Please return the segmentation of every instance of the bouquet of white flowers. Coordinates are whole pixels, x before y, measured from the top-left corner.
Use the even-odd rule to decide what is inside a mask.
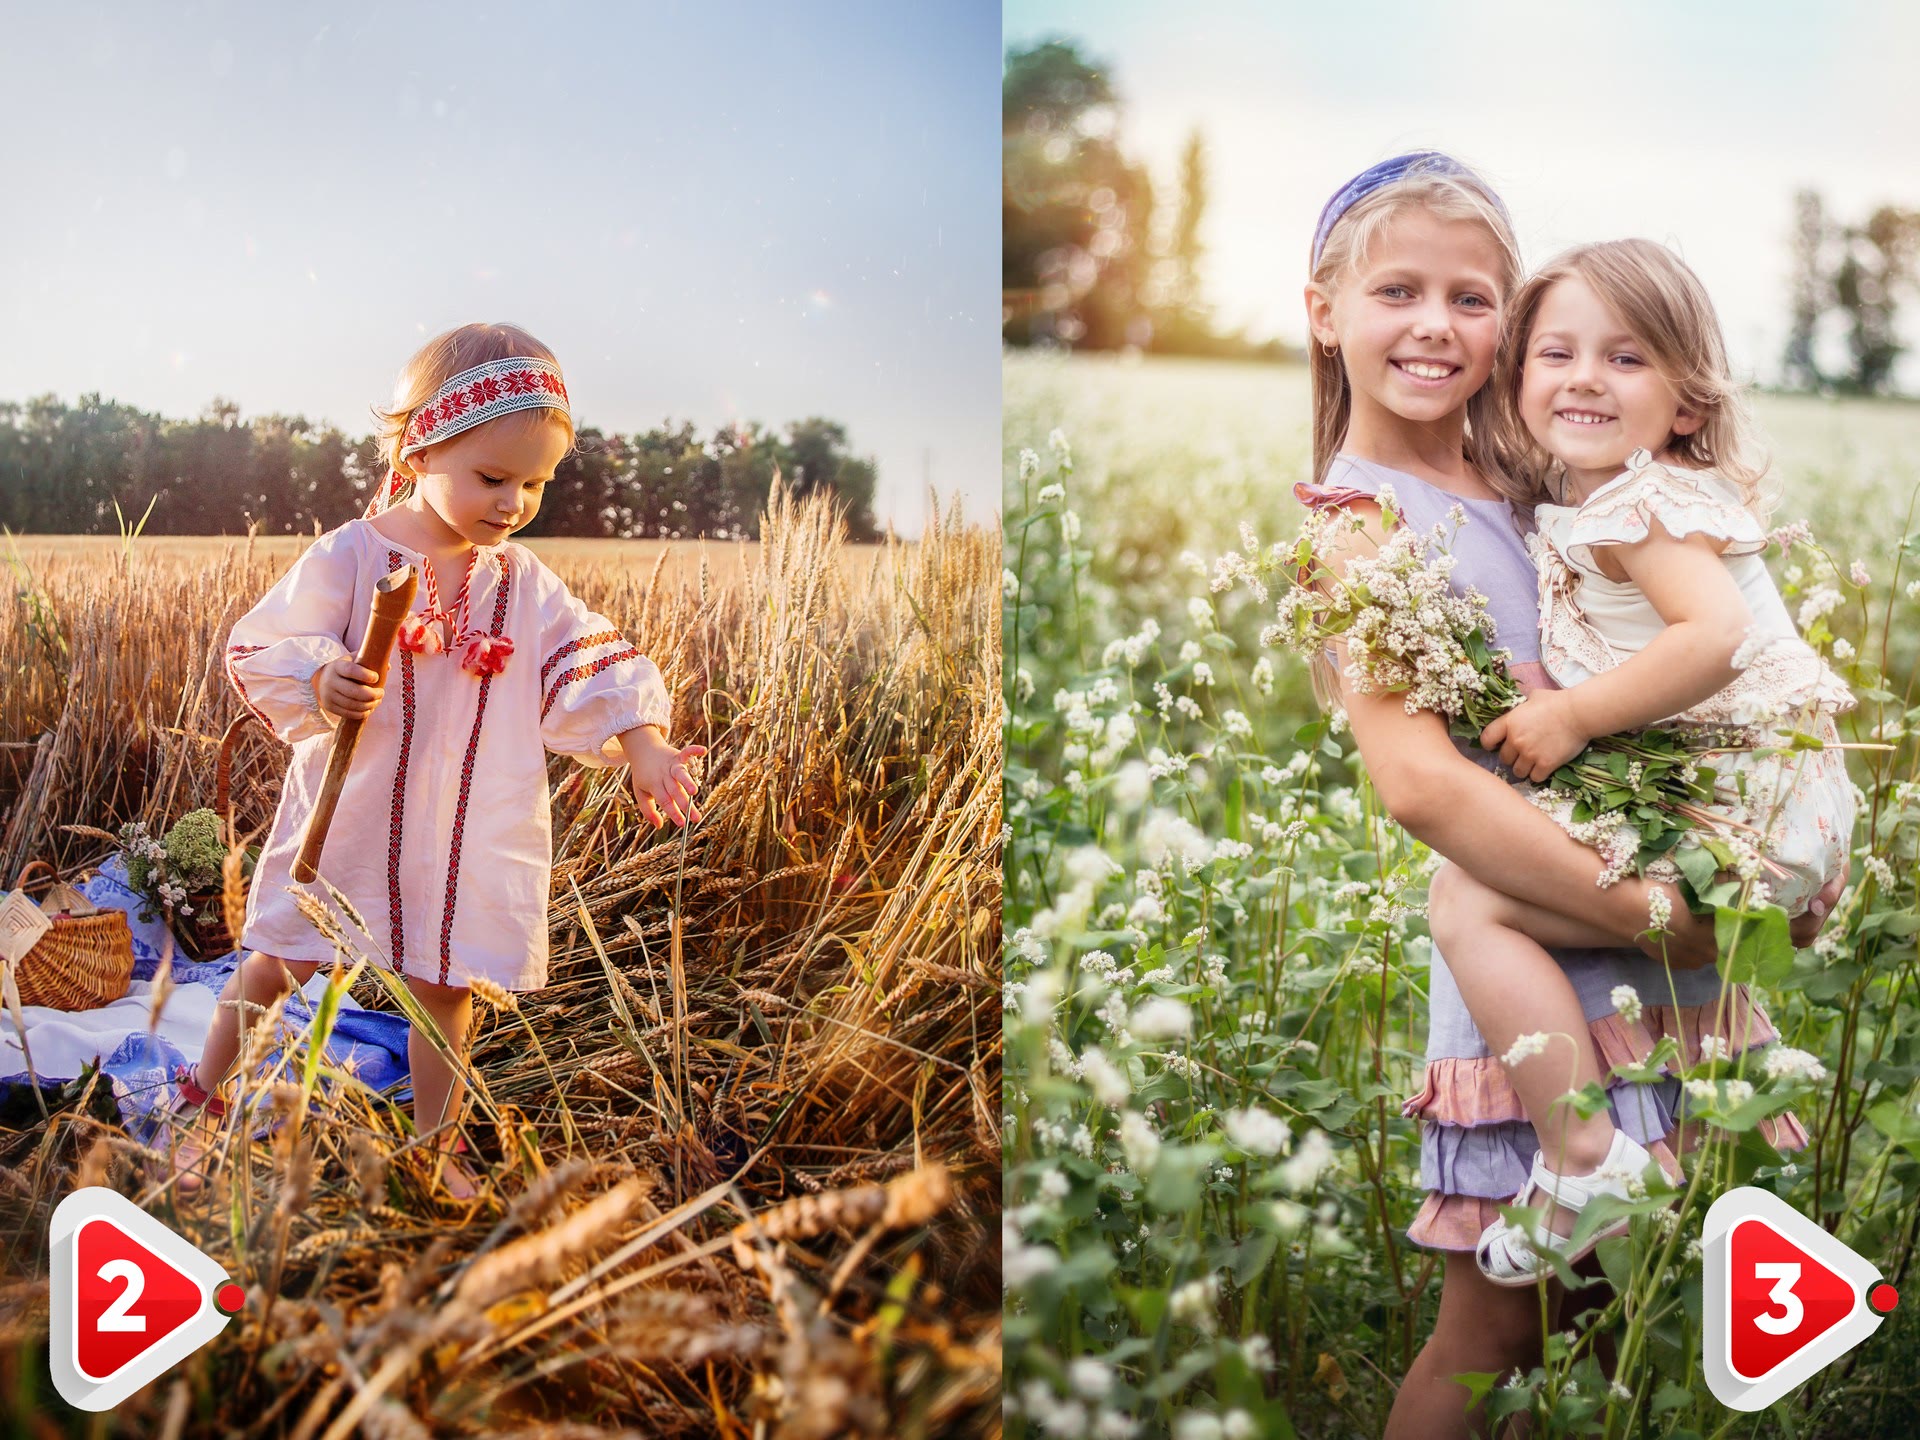
[[[1494,648],[1495,628],[1484,597],[1470,588],[1459,594],[1451,586],[1450,530],[1437,525],[1425,533],[1399,522],[1389,490],[1378,497],[1392,533],[1373,555],[1349,561],[1344,575],[1334,574],[1319,558],[1336,527],[1362,528],[1358,518],[1338,510],[1312,512],[1291,547],[1277,547],[1265,565],[1223,565],[1221,573],[1284,569],[1288,582],[1277,606],[1280,622],[1262,631],[1262,644],[1281,644],[1312,659],[1338,640],[1347,646],[1345,677],[1363,694],[1404,693],[1407,712],[1431,711],[1447,717],[1451,734],[1475,741],[1490,723],[1526,698],[1507,668],[1510,651]],[[1688,729],[1651,728],[1598,739],[1557,770],[1533,799],[1577,839],[1594,847],[1607,863],[1600,884],[1607,885],[1630,870],[1665,881],[1682,878],[1672,854],[1683,839],[1705,851],[1699,864],[1686,866],[1698,882],[1752,854],[1754,827],[1704,808],[1717,799],[1710,755],[1750,747],[1747,735]],[[1457,505],[1448,520],[1455,529],[1467,519]]]

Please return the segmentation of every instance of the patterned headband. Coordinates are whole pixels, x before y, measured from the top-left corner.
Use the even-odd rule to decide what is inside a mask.
[[[1477,173],[1442,152],[1426,150],[1410,152],[1382,161],[1349,180],[1328,200],[1319,217],[1312,244],[1311,265],[1317,270],[1326,241],[1337,222],[1355,203],[1385,186],[1412,174],[1427,174],[1467,179],[1488,198],[1510,228],[1511,222],[1507,210],[1498,196]]]
[[[403,459],[470,428],[509,413],[539,407],[552,407],[571,416],[569,398],[558,365],[537,357],[508,357],[472,367],[448,379],[408,420],[400,455]],[[398,500],[408,483],[395,469],[369,501],[364,518],[371,518]]]

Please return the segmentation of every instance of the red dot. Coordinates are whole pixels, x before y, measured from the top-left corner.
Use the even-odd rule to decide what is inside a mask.
[[[1873,1287],[1867,1298],[1867,1303],[1876,1313],[1885,1314],[1891,1312],[1898,1303],[1898,1293],[1895,1287],[1882,1281]]]
[[[245,1302],[245,1291],[239,1284],[229,1281],[220,1287],[215,1297],[215,1306],[230,1315],[236,1313],[242,1308]]]

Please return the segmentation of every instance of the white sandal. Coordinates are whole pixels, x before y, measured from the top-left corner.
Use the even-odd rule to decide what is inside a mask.
[[[1599,1230],[1576,1249],[1567,1248],[1567,1238],[1546,1230],[1543,1219],[1533,1234],[1500,1218],[1485,1228],[1474,1251],[1479,1270],[1494,1284],[1509,1288],[1528,1286],[1553,1273],[1552,1265],[1537,1252],[1548,1247],[1572,1263],[1586,1257],[1601,1240],[1627,1232],[1631,1217],[1625,1217]],[[1622,1175],[1642,1176],[1647,1166],[1656,1163],[1653,1155],[1622,1131],[1616,1130],[1609,1152],[1591,1175],[1560,1176],[1545,1166],[1543,1153],[1537,1152],[1529,1179],[1510,1204],[1524,1208],[1536,1194],[1576,1213],[1601,1194],[1631,1199]]]

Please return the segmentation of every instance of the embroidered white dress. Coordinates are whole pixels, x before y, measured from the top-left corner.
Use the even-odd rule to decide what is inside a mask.
[[[1732,683],[1670,722],[1745,733],[1750,744],[1774,743],[1784,727],[1837,742],[1833,717],[1856,704],[1850,690],[1797,631],[1761,557],[1768,539],[1735,485],[1711,471],[1680,469],[1655,462],[1645,449],[1633,452],[1622,475],[1600,487],[1578,507],[1543,505],[1536,509],[1537,532],[1530,542],[1539,570],[1542,661],[1558,684],[1569,687],[1615,667],[1647,647],[1666,627],[1656,608],[1633,583],[1611,580],[1594,562],[1596,547],[1644,541],[1654,520],[1674,538],[1700,533],[1727,542],[1722,554],[1753,619],[1745,649],[1754,659]],[[1833,877],[1847,869],[1855,811],[1854,793],[1840,749],[1783,753],[1726,752],[1710,758],[1720,792],[1743,792],[1712,808],[1760,827],[1759,850],[1774,901],[1794,915]]]
[[[672,703],[657,666],[570,593],[553,571],[521,544],[505,542],[478,550],[469,581],[469,624],[515,645],[500,674],[478,675],[461,668],[455,653],[416,654],[396,647],[381,701],[367,718],[318,864],[319,873],[352,901],[387,962],[404,974],[458,987],[481,975],[512,991],[539,989],[547,978],[551,831],[545,751],[567,754],[592,767],[624,764],[616,736],[641,724],[671,725]],[[319,709],[311,680],[319,666],[357,651],[368,624],[375,583],[408,561],[423,574],[415,613],[438,606],[428,559],[357,518],[317,538],[273,588],[233,627],[225,655],[227,674],[248,707],[293,747],[278,809],[251,882],[241,946],[291,960],[331,962],[333,947],[299,911],[287,889],[308,815],[322,785],[336,723]]]

